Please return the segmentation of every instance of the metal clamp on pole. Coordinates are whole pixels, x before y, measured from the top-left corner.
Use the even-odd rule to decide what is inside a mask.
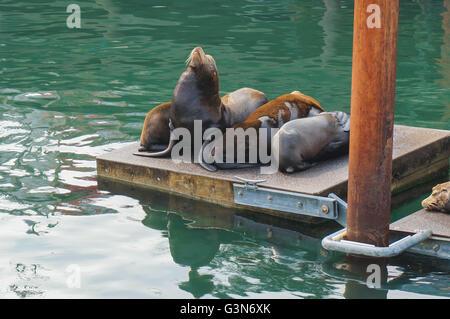
[[[351,241],[343,239],[346,235],[346,228],[338,231],[323,238],[322,243],[323,248],[330,250],[337,251],[349,254],[361,255],[373,257],[391,257],[396,256],[429,238],[432,234],[432,230],[426,230],[413,235],[409,235],[391,244],[387,247],[378,247],[374,245]]]

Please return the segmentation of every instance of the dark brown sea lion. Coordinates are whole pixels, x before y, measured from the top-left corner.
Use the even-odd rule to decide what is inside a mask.
[[[173,93],[172,100],[172,105],[170,111],[170,116],[175,128],[181,127],[186,128],[193,133],[194,120],[201,120],[204,127],[218,127],[225,126],[223,114],[224,105],[219,95],[219,77],[215,61],[210,55],[206,55],[201,47],[195,47],[192,51],[187,61],[188,65],[186,69],[181,75]]]
[[[422,201],[422,205],[426,210],[431,211],[439,211],[447,213],[450,213],[450,181],[445,183],[439,184],[432,188],[432,193],[429,197]]]
[[[259,141],[259,129],[265,129],[280,128],[282,125],[291,120],[319,114],[324,111],[321,105],[313,98],[298,91],[295,91],[289,94],[285,94],[261,106],[251,113],[246,120],[233,126],[234,131],[230,130],[224,134],[221,140],[212,142],[209,146],[207,141],[204,143],[199,161],[204,168],[213,172],[217,169],[210,164],[214,162],[212,159],[215,154],[215,149],[214,145],[222,145],[223,151],[224,163],[215,163],[215,166],[222,168],[246,167],[240,163],[225,163],[227,139],[234,139],[234,149],[235,160],[238,153],[238,142],[235,133],[237,129],[241,129],[245,130],[252,128],[256,130],[259,145],[261,141]],[[246,138],[245,143],[245,156],[248,160],[249,147],[253,145]],[[271,133],[267,132],[267,142],[270,147]]]
[[[315,165],[318,161],[328,159],[348,152],[349,143],[350,121],[350,117],[347,113],[336,111],[338,112],[325,112],[316,116],[298,119],[289,122],[282,126],[272,139],[272,161],[271,165],[278,168],[282,172],[290,173],[303,170]]]

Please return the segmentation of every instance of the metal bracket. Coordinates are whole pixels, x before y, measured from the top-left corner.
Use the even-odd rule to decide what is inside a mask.
[[[244,182],[245,188],[248,189],[258,189],[258,188],[257,184],[262,183],[268,181],[263,179],[259,180],[253,180],[244,178],[237,176],[235,176],[235,178],[243,182]]]
[[[332,193],[330,197],[324,197],[299,193],[272,189],[258,186],[259,183],[265,182],[265,180],[251,180],[236,176],[236,178],[245,184],[233,183],[234,195],[234,202],[243,205],[287,212],[303,215],[311,216],[335,220],[339,222],[345,221],[345,212],[343,217],[339,218],[340,213],[339,208],[342,204],[338,201],[338,197]]]
[[[346,227],[347,215],[347,203],[336,195],[337,194],[331,193],[327,196],[334,199],[335,199],[337,203],[338,209],[338,216],[336,220],[335,221],[339,223],[341,226]]]
[[[396,256],[415,245],[420,243],[427,239],[431,236],[432,232],[431,230],[426,230],[413,235],[409,235],[391,244],[387,247],[377,247],[374,245],[363,243],[345,240],[346,228],[338,231],[323,238],[322,243],[322,247],[328,250],[332,250],[350,254],[363,255],[373,257],[391,257]]]

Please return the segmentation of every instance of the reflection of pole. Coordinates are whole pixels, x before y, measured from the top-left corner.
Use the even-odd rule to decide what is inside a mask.
[[[359,256],[355,256],[347,255],[345,259],[345,269],[350,279],[346,282],[345,286],[344,297],[347,299],[386,299],[388,290],[386,285],[388,276],[387,268],[385,259],[379,259],[367,258]],[[369,266],[375,266],[378,268],[372,268]],[[380,285],[380,287],[376,287],[376,283]],[[351,278],[358,279],[358,281],[353,280]]]
[[[443,43],[441,47],[441,58],[438,60],[440,64],[441,68],[439,72],[443,75],[443,79],[438,82],[444,88],[450,87],[450,60],[449,56],[450,46],[450,0],[444,0],[443,4],[446,9],[446,11],[442,13],[442,29],[444,30]],[[444,123],[450,119],[450,103],[445,100],[444,113],[442,119],[441,119]]]
[[[382,246],[387,246],[390,215],[391,183],[392,175],[392,143],[395,95],[396,60],[399,0],[355,0],[352,81],[351,112],[352,118],[351,127],[349,163],[348,198],[347,239]]]
[[[323,27],[324,37],[324,45],[322,48],[322,53],[320,56],[323,65],[326,66],[331,58],[336,56],[335,49],[336,43],[338,39],[337,22],[340,18],[339,13],[339,4],[337,0],[323,0],[326,10],[322,18],[318,24]]]

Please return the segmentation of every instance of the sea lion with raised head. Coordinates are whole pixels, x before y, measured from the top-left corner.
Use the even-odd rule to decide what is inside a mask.
[[[175,128],[180,127],[188,128],[193,136],[194,120],[201,120],[203,130],[212,127],[216,127],[222,130],[244,120],[252,112],[260,106],[267,102],[267,98],[264,93],[254,89],[248,88],[243,88],[228,94],[221,99],[219,96],[219,77],[215,61],[212,56],[206,55],[201,47],[197,47],[191,53],[187,61],[188,65],[186,69],[181,75],[173,93],[172,100],[169,107],[164,106],[164,113],[169,109],[168,116]],[[169,137],[169,129],[163,139],[170,140],[169,146],[165,150],[154,153],[136,153],[136,155],[147,156],[164,156],[169,154],[173,145],[172,141]],[[144,124],[146,131],[141,133],[145,136],[150,136],[153,126]],[[155,126],[156,135],[163,134],[165,130],[161,130]],[[148,143],[141,146],[141,151],[146,151],[149,147]],[[146,121],[150,124],[151,115],[147,115]],[[167,120],[160,127],[168,128]],[[156,119],[159,121],[162,118],[155,112]]]
[[[222,129],[230,127],[239,122],[242,118],[246,118],[251,112],[268,100],[263,93],[256,90],[246,88],[234,92],[233,96],[225,96],[225,104],[219,96],[219,76],[215,60],[211,55],[206,55],[201,47],[196,47],[191,53],[187,61],[188,66],[181,76],[175,88],[172,99],[172,105],[170,111],[170,117],[172,120],[175,128],[179,127],[188,128],[192,133],[195,120],[201,120],[203,125],[204,130],[211,127],[216,127]],[[234,99],[239,103],[230,103]]]
[[[338,112],[325,112],[316,116],[293,120],[285,124],[275,135],[272,141],[272,161],[271,165],[276,167],[283,172],[290,173],[307,169],[313,166],[319,161],[335,157],[347,153],[349,146],[350,117],[347,113],[336,111]]]
[[[244,163],[226,163],[226,155],[227,139],[234,140],[234,151],[235,161],[238,154],[238,143],[236,133],[239,128],[245,132],[249,129],[255,129],[257,136],[257,144],[250,143],[249,139],[245,139],[244,144],[239,146],[244,147],[245,159],[249,158],[250,147],[254,146],[259,147],[261,141],[259,141],[259,131],[262,129],[267,129],[267,145],[270,147],[271,134],[270,129],[279,128],[289,121],[300,118],[317,115],[324,111],[321,105],[313,98],[298,91],[295,91],[289,94],[285,94],[261,106],[252,112],[245,121],[239,123],[234,125],[232,130],[228,130],[220,140],[211,142],[208,140],[204,142],[199,157],[199,162],[201,166],[210,171],[215,171],[219,168],[236,168],[249,166]],[[216,145],[221,145],[223,150],[222,152],[224,161],[221,163],[214,161]]]
[[[432,188],[432,194],[428,197],[422,201],[422,206],[428,211],[439,211],[447,213],[450,213],[450,181],[448,182],[439,184]]]

